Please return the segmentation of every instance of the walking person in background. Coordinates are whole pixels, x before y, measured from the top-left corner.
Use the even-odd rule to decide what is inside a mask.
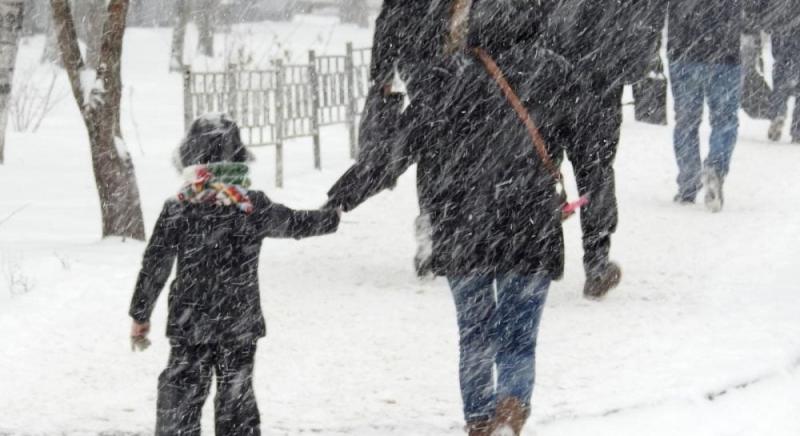
[[[773,69],[773,91],[770,101],[770,114],[771,122],[768,132],[768,138],[772,141],[780,141],[787,116],[787,104],[790,97],[797,97],[800,83],[800,1],[794,0],[767,0],[770,4],[763,14],[763,25],[771,35],[772,51],[774,60]],[[790,129],[791,141],[800,145],[800,105],[796,101]]]
[[[741,86],[741,38],[746,29],[747,17],[753,16],[757,9],[757,0],[668,0],[668,21],[668,58],[676,121],[673,140],[679,173],[677,178],[678,188],[674,201],[681,204],[693,203],[701,189],[705,187],[705,205],[711,212],[721,212],[724,202],[723,187],[730,168],[732,154],[737,140],[739,123],[738,116]],[[709,151],[705,161],[701,161],[699,129],[706,99],[710,112],[711,133]]]
[[[585,297],[595,299],[603,297],[618,284],[621,278],[621,268],[610,259],[611,239],[617,228],[618,217],[614,163],[619,143],[622,120],[622,94],[624,85],[634,83],[644,78],[657,54],[660,32],[663,26],[663,10],[659,0],[633,0],[602,2],[591,0],[560,0],[549,16],[549,25],[541,41],[547,48],[565,57],[574,67],[573,83],[575,100],[571,106],[572,118],[571,134],[573,146],[567,148],[567,155],[573,166],[580,195],[588,197],[588,203],[580,211],[586,280],[583,292]]]
[[[131,337],[134,346],[146,349],[152,311],[177,259],[177,271],[170,289],[167,328],[171,349],[167,367],[160,375],[158,385],[156,436],[200,435],[201,410],[208,394],[212,377],[216,375],[215,435],[260,435],[260,418],[252,385],[256,343],[266,332],[261,306],[258,278],[259,255],[262,241],[266,237],[301,238],[331,233],[337,229],[339,216],[336,210],[296,211],[270,201],[263,192],[248,189],[248,153],[241,141],[238,127],[226,115],[212,114],[195,120],[176,154],[175,162],[186,178],[186,184],[176,197],[166,201],[146,249],[128,314],[133,318]]]

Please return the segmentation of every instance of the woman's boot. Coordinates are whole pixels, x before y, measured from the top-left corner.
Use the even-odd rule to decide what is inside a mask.
[[[519,436],[526,421],[530,413],[529,409],[522,404],[517,398],[509,397],[500,401],[497,406],[493,433],[490,433],[491,436]]]
[[[466,428],[468,436],[491,436],[493,428],[492,427],[492,420],[480,420],[467,423]]]

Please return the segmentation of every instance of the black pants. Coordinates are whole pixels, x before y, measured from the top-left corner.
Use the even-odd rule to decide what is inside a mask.
[[[772,35],[772,50],[774,59],[773,72],[773,84],[774,90],[770,102],[771,117],[774,119],[780,116],[785,116],[787,111],[787,103],[790,97],[797,96],[800,82],[800,34],[776,34]],[[793,140],[800,140],[800,104],[796,103],[791,125],[791,135]]]
[[[216,436],[242,435],[255,436],[260,435],[260,418],[252,385],[252,380],[256,342],[243,344],[230,344],[186,345],[173,342],[167,368],[160,374],[158,389],[156,436],[197,436],[201,435],[200,426],[201,411],[209,391],[212,376],[216,375],[215,420],[215,432]]]
[[[619,142],[622,119],[621,99],[623,90],[622,86],[582,89],[578,94],[573,121],[573,137],[570,145],[566,147],[569,159],[573,166],[580,195],[588,195],[589,203],[581,209],[580,217],[583,236],[584,265],[587,276],[595,276],[604,270],[608,262],[611,243],[611,236],[616,230],[618,219],[615,185],[614,162]]]

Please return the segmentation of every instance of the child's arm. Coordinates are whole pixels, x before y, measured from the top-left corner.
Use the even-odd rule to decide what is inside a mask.
[[[254,202],[254,209],[253,213],[260,237],[287,238],[293,238],[297,239],[334,233],[337,229],[339,222],[339,212],[333,209],[313,210],[295,210],[280,204],[272,202],[261,193]]]
[[[144,324],[148,323],[153,307],[171,272],[173,263],[177,253],[176,222],[169,210],[176,204],[169,201],[165,203],[143,257],[142,267],[139,274],[131,303],[129,314],[137,324]]]

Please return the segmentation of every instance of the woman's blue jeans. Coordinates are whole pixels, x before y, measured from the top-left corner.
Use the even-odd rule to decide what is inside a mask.
[[[494,414],[496,401],[513,396],[529,408],[535,379],[535,352],[540,321],[551,279],[547,273],[531,275],[503,274],[498,273],[448,277],[456,307],[460,341],[460,358],[459,373],[465,420],[469,422],[491,418]]]

